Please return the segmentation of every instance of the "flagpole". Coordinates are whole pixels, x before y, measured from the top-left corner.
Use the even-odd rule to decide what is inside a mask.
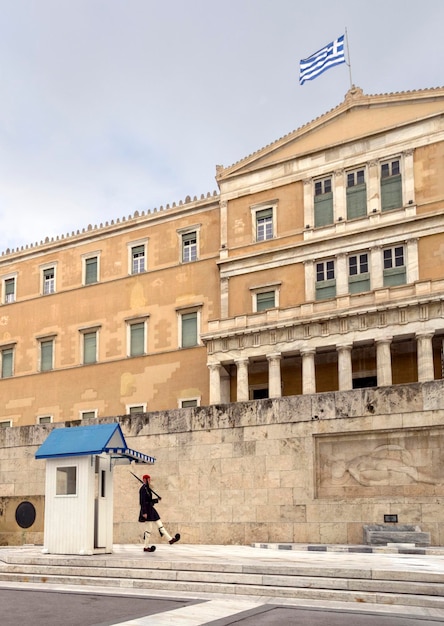
[[[352,79],[351,66],[350,58],[349,47],[348,36],[347,29],[345,26],[345,35],[347,50],[347,55],[348,61],[347,66],[349,67],[350,87],[351,88],[353,88],[353,83]]]

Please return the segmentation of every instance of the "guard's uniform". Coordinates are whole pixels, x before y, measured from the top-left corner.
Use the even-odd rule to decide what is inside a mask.
[[[151,533],[151,523],[154,522],[158,528],[161,537],[165,537],[171,545],[172,544],[180,540],[180,534],[178,533],[173,537],[167,532],[154,505],[159,501],[160,497],[155,497],[149,486],[150,479],[150,475],[143,475],[143,484],[139,491],[140,512],[138,521],[147,524],[144,533],[144,551],[151,552],[155,551],[155,546],[149,546],[149,542]]]

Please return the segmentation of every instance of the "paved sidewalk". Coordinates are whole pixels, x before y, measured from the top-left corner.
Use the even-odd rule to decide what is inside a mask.
[[[353,546],[353,552],[350,546],[314,546],[298,544],[262,544],[263,548],[248,546],[224,546],[177,544],[173,546],[159,544],[155,553],[144,553],[140,545],[116,545],[112,554],[81,557],[85,563],[92,562],[96,567],[98,561],[105,567],[115,567],[121,562],[131,561],[133,567],[139,568],[151,558],[160,568],[174,568],[175,562],[186,562],[197,570],[206,567],[210,571],[225,563],[246,568],[260,565],[279,567],[284,575],[287,568],[299,568],[304,573],[316,568],[321,568],[330,575],[336,575],[342,579],[351,578],[364,574],[370,579],[376,574],[386,580],[388,588],[394,572],[398,581],[415,581],[430,580],[444,584],[444,548],[427,548],[427,554],[406,551],[410,548],[385,547],[368,553],[367,546]],[[410,624],[419,623],[444,623],[444,609],[428,607],[402,605],[402,597],[394,604],[360,604],[356,603],[286,597],[241,595],[187,591],[168,591],[156,589],[118,588],[81,585],[68,585],[41,583],[17,583],[0,581],[0,589],[40,590],[72,594],[90,594],[96,596],[117,596],[150,599],[154,602],[163,599],[176,602],[180,600],[186,601],[183,605],[126,621],[102,622],[108,624],[118,623],[122,626],[163,626],[169,624],[180,626],[198,626],[216,621],[220,624],[236,623],[235,616],[242,615],[245,619],[251,614],[252,623],[261,624],[266,622],[258,621],[260,615],[265,615],[264,608],[268,608],[268,617],[280,607],[361,614],[377,613],[381,616],[400,616]],[[0,547],[0,561],[23,559],[29,561],[42,556],[41,547],[36,546]],[[52,560],[60,563],[79,557],[60,555],[49,555]]]

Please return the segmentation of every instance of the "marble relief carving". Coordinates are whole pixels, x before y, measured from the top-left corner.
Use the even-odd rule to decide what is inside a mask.
[[[420,495],[444,495],[444,429],[415,429],[391,432],[348,434],[333,436],[315,436],[316,493],[318,498],[389,497],[398,497]]]

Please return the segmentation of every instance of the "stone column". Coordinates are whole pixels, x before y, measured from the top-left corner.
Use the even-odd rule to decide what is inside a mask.
[[[383,338],[375,341],[376,345],[377,378],[377,386],[387,386],[392,385],[392,377],[391,354],[390,346],[391,344],[392,338]]]
[[[221,366],[218,362],[214,364],[208,364],[209,369],[210,373],[210,379],[209,400],[210,404],[219,404],[221,401],[221,383],[220,378]]]
[[[278,353],[267,355],[268,365],[269,381],[268,385],[269,387],[269,397],[274,398],[281,397],[282,393],[281,386],[281,371],[280,367],[281,355]]]
[[[345,177],[344,170],[338,170],[334,172],[333,182],[334,187],[333,191],[334,211],[334,222],[346,220],[347,216],[346,205],[346,196]]]
[[[315,363],[315,349],[307,349],[305,350],[301,350],[302,360],[302,394],[311,394],[316,393]]]
[[[249,400],[248,372],[248,358],[244,358],[235,361],[237,369],[237,401],[240,402]]]
[[[425,382],[434,380],[433,349],[432,344],[433,332],[416,332],[417,346],[418,382]]]
[[[368,213],[372,214],[375,212],[380,212],[381,208],[380,192],[379,165],[379,161],[371,161],[368,165],[367,195],[368,199]]]
[[[337,345],[338,359],[338,367],[339,391],[350,390],[353,388],[352,373],[352,344]]]
[[[336,266],[336,296],[344,295],[349,293],[348,274],[347,258],[345,254],[341,253],[337,255]]]

